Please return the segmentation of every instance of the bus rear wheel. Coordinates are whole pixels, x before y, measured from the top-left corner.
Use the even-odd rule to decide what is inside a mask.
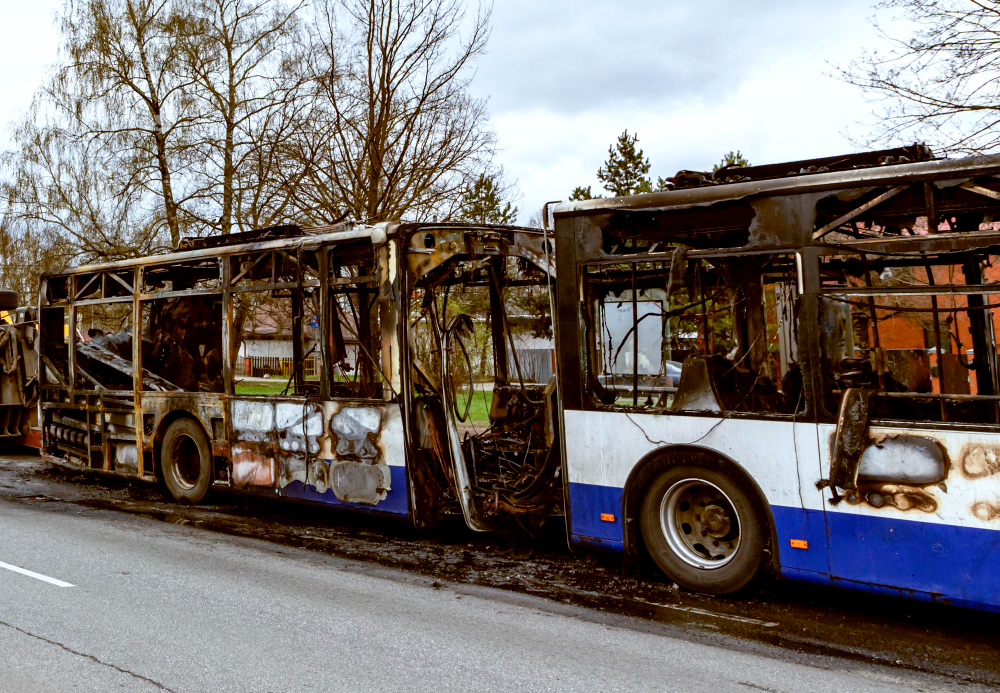
[[[192,419],[186,418],[177,420],[170,424],[161,443],[160,456],[163,480],[168,490],[175,500],[184,504],[196,504],[204,498],[211,484],[212,470],[212,456],[210,444],[202,428]]]
[[[679,586],[693,591],[716,595],[729,594],[748,588],[763,574],[765,541],[764,526],[748,491],[732,476],[723,471],[696,466],[674,466],[666,469],[649,484],[642,497],[639,516],[640,531],[646,547],[659,568]]]

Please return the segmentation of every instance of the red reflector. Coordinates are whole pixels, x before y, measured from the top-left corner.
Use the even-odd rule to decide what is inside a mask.
[[[807,540],[797,539],[790,539],[790,547],[798,549],[808,549],[808,544]]]
[[[609,522],[615,522],[617,517],[613,514],[605,513],[601,513],[600,518],[602,521]]]

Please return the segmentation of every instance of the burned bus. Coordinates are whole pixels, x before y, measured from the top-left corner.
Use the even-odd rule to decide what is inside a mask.
[[[1000,369],[996,341],[1000,278],[1000,156],[939,160],[922,145],[900,149],[706,173],[681,171],[663,193],[560,204],[553,208],[554,231],[501,226],[399,223],[312,228],[280,227],[220,238],[190,240],[172,254],[43,275],[39,303],[40,409],[45,457],[60,463],[163,482],[176,500],[193,503],[215,488],[403,517],[421,528],[454,514],[475,530],[534,532],[547,517],[564,514],[570,544],[646,556],[682,587],[716,595],[740,591],[767,574],[1000,611]],[[549,371],[527,345],[555,338]],[[250,351],[251,342],[274,349],[275,335],[287,335],[285,356]]]
[[[557,354],[568,532],[573,543],[649,555],[669,577],[684,587],[712,594],[740,591],[768,571],[790,578],[1000,610],[1000,383],[996,339],[1000,298],[1000,156],[937,160],[927,148],[915,147],[766,166],[678,173],[672,190],[633,197],[582,201],[555,206]]]
[[[452,512],[475,529],[536,526],[561,504],[551,349],[549,370],[531,367],[537,358],[519,342],[527,333],[551,337],[546,289],[553,271],[541,229],[453,224],[384,223],[310,228],[287,226],[207,239],[187,239],[171,254],[83,267],[42,276],[39,304],[40,407],[44,457],[57,463],[161,482],[178,502],[197,503],[213,488],[317,503],[406,518],[423,527]],[[248,348],[255,346],[285,353],[269,358]],[[483,412],[478,422],[469,414],[474,405]],[[270,358],[279,372],[264,372]]]

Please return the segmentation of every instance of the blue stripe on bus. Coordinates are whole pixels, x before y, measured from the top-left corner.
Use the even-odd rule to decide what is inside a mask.
[[[961,606],[1000,611],[1000,531],[938,524],[894,518],[772,505],[770,509],[775,520],[781,574],[785,577],[883,594],[946,602]],[[622,489],[581,483],[570,483],[571,543],[623,551],[621,508]],[[791,548],[792,539],[807,541],[808,549]],[[602,513],[615,515],[615,522],[604,522],[599,518]]]
[[[605,486],[571,482],[569,486],[572,534],[598,541],[593,543],[601,544],[601,540],[617,544],[617,550],[622,550],[623,540],[621,512],[623,489]],[[601,514],[611,515],[615,518],[613,522],[601,521]]]
[[[869,515],[865,516],[829,511],[827,515],[831,543],[830,560],[833,583],[849,586],[845,581],[857,582],[862,589],[876,586],[908,596],[917,590],[935,598],[948,597],[954,604],[1000,609],[1000,531],[986,529],[903,520]]]
[[[404,515],[409,514],[408,491],[405,467],[389,465],[391,488],[385,499],[375,505],[345,502],[338,499],[330,488],[321,494],[311,485],[305,485],[299,481],[294,481],[279,490],[279,495],[292,498],[331,505],[369,513]]]
[[[827,546],[827,534],[823,510],[807,510],[789,506],[771,505],[770,509],[774,520],[777,539],[780,568],[784,575],[791,577],[791,571],[806,571],[821,574],[825,579],[829,571],[829,564]],[[807,541],[808,549],[792,548],[791,540]]]

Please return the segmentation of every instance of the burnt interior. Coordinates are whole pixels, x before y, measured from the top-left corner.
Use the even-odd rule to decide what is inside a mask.
[[[39,355],[45,376],[42,388],[46,411],[45,451],[69,457],[94,468],[149,474],[151,461],[120,470],[114,447],[135,438],[135,390],[181,393],[254,394],[253,384],[236,375],[273,375],[284,396],[383,400],[382,341],[378,303],[378,262],[371,241],[304,247],[296,244],[219,256],[206,251],[184,259],[120,269],[114,267],[44,278]],[[262,361],[280,361],[240,355],[241,344],[253,337],[289,336],[293,353],[264,374]],[[279,227],[227,241],[193,240],[186,244],[192,251],[287,236],[298,227]],[[212,432],[214,437],[224,437],[220,419]],[[225,348],[232,368],[226,381]],[[135,334],[141,335],[138,348],[133,344]]]
[[[602,207],[598,200],[556,216],[560,258],[577,264],[577,276],[559,275],[559,296],[583,299],[561,306],[559,328],[563,343],[583,343],[560,350],[562,396],[566,407],[661,414],[790,419],[837,424],[831,443],[831,477],[819,483],[834,488],[833,500],[933,513],[938,504],[927,489],[944,481],[949,463],[946,454],[918,434],[900,433],[890,445],[868,429],[878,425],[902,429],[934,428],[991,431],[1000,425],[1000,365],[997,354],[1000,296],[1000,167],[996,159],[935,160],[926,148],[916,147],[721,172],[721,176],[687,176],[689,190],[641,196]],[[796,175],[788,184],[773,179]]]
[[[630,408],[652,411],[715,411],[791,415],[804,410],[801,373],[795,358],[794,307],[796,292],[793,258],[787,254],[744,258],[692,256],[685,247],[676,246],[659,261],[601,262],[587,265],[583,274],[584,308],[582,314],[587,351],[586,382],[593,406],[600,408]]]
[[[550,362],[547,371],[533,352],[519,347],[526,338],[551,343],[548,283],[543,263],[521,248],[516,235],[528,239],[526,230],[462,230],[422,231],[410,238],[410,277],[412,284],[408,308],[408,361],[413,384],[413,402],[421,440],[419,454],[438,493],[432,494],[445,509],[462,505],[462,470],[456,471],[455,456],[469,478],[470,509],[486,526],[512,522],[533,533],[542,519],[557,509],[561,495],[555,429],[555,386]],[[473,407],[488,411],[488,421],[475,423],[469,415]],[[532,244],[541,248],[537,230],[530,235]]]

